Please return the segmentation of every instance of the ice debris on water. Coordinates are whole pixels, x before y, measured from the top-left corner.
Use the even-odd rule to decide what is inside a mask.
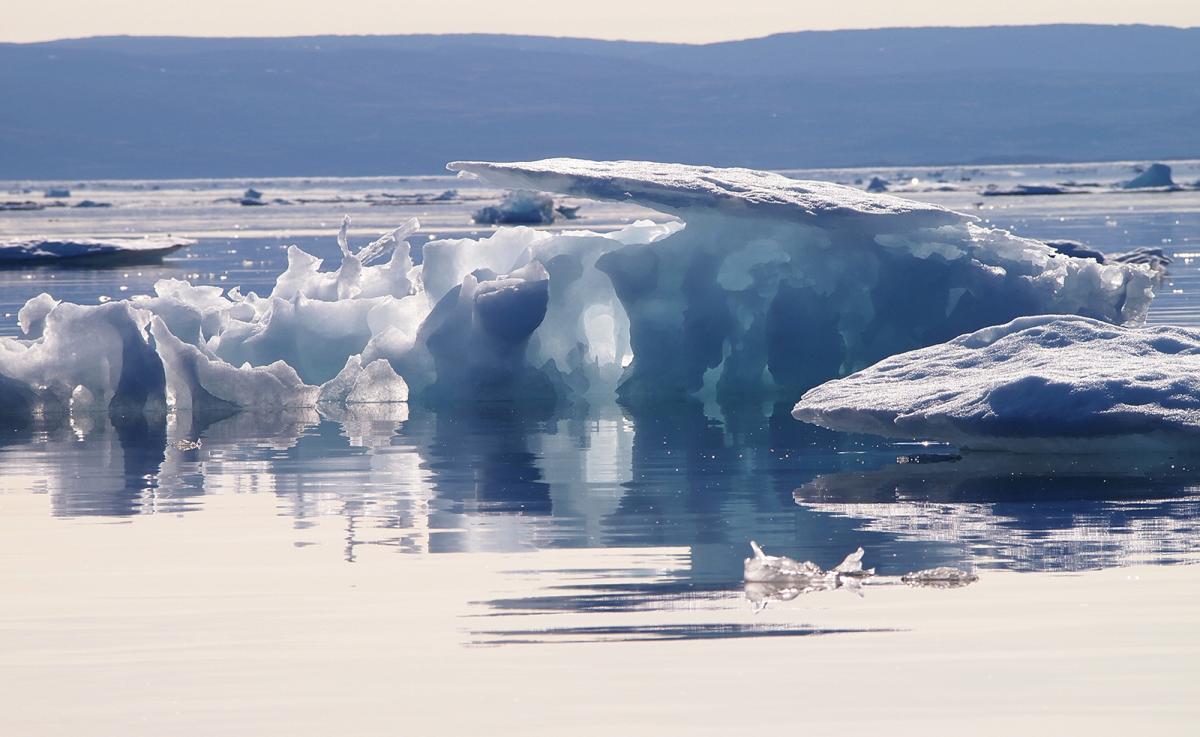
[[[814,579],[826,579],[832,581],[842,576],[853,577],[866,577],[874,574],[874,569],[863,569],[862,562],[864,551],[861,547],[846,557],[840,564],[828,571],[824,571],[817,565],[809,561],[801,562],[785,556],[767,556],[756,542],[750,541],[753,556],[744,560],[744,581],[751,583],[772,583]]]
[[[978,580],[978,576],[974,573],[951,567],[937,567],[905,574],[901,577],[901,581],[911,586],[937,588],[954,588],[965,586]]]
[[[762,609],[771,601],[788,601],[802,594],[846,588],[860,595],[862,580],[874,575],[874,569],[863,569],[862,562],[864,551],[861,547],[846,557],[839,565],[828,571],[809,561],[801,562],[785,556],[767,556],[756,542],[750,541],[753,556],[744,560],[744,593],[757,609]]]
[[[789,601],[803,594],[846,588],[862,597],[864,582],[875,577],[875,568],[863,569],[864,549],[860,547],[832,569],[826,571],[810,561],[800,561],[784,556],[768,556],[755,541],[749,541],[754,556],[744,559],[744,594],[757,610],[765,608],[770,601]],[[951,567],[939,567],[905,574],[898,580],[912,586],[938,588],[953,588],[967,585],[979,580],[975,574]],[[895,583],[895,577],[879,583]]]

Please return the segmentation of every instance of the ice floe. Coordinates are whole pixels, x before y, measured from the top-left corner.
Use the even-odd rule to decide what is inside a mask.
[[[806,393],[792,411],[795,418],[833,429],[894,437],[942,440],[969,449],[1038,452],[1100,452],[1158,450],[1189,450],[1200,447],[1200,330],[1168,326],[1128,328],[1076,316],[1024,317],[958,337],[946,343],[893,356],[851,376],[826,383]]]
[[[127,263],[157,260],[186,246],[193,245],[197,242],[191,239],[167,236],[148,236],[140,238],[28,238],[0,240],[0,265],[55,262],[100,261]]]

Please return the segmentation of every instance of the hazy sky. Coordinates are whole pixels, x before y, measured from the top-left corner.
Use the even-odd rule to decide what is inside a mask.
[[[12,0],[0,25],[0,41],[25,41],[94,35],[279,35],[486,32],[696,42],[749,37],[794,30],[926,25],[1005,25],[1059,22],[1140,23],[1187,26],[1200,26],[1200,0],[877,0],[811,1],[805,0],[416,0],[112,0]]]

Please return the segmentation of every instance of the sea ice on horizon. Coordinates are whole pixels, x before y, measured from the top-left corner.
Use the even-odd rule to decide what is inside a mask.
[[[1127,328],[1080,316],[1021,317],[1006,324],[985,328],[944,343],[893,356],[848,377],[831,381],[806,392],[793,410],[794,418],[836,430],[900,438],[945,441],[966,449],[1029,452],[1115,452],[1153,449],[1173,451],[1200,448],[1200,330],[1167,326]]]

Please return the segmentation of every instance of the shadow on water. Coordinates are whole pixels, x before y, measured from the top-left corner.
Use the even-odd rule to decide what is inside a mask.
[[[477,632],[479,639],[474,644],[499,645],[524,644],[623,642],[795,637],[838,634],[894,631],[886,629],[820,628],[790,624],[733,624],[702,623],[696,624],[662,625],[621,625],[555,628],[550,630],[502,630]]]
[[[280,513],[293,519],[299,545],[315,518],[342,518],[347,560],[365,545],[406,552],[506,551],[545,548],[681,547],[690,550],[690,567],[674,585],[700,590],[737,588],[751,537],[775,553],[830,566],[859,545],[884,575],[945,565],[1033,570],[1075,570],[1135,562],[1173,562],[1200,548],[1200,467],[1173,459],[1081,458],[970,454],[952,463],[896,463],[897,456],[950,451],[827,432],[792,420],[785,405],[720,409],[695,403],[637,409],[613,405],[557,409],[498,403],[438,409],[384,405],[196,418],[185,413],[139,418],[77,415],[0,428],[0,491],[47,493],[53,515],[112,517],[202,509],[206,495],[247,492],[273,495]]]

